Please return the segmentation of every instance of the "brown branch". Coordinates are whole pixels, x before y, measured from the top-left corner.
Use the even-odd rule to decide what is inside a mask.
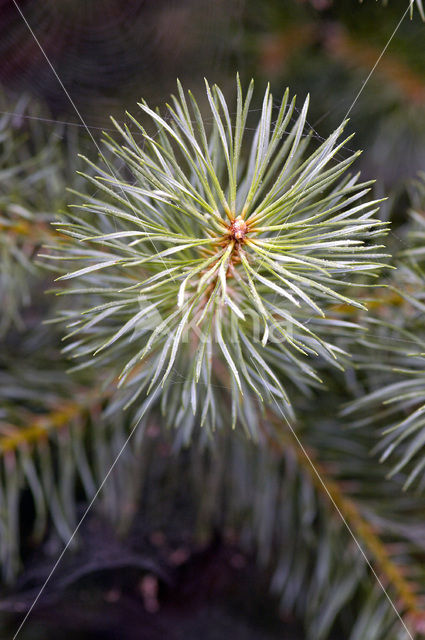
[[[23,416],[24,426],[20,426],[10,423],[0,422],[0,457],[10,452],[15,451],[22,446],[32,444],[47,439],[52,431],[57,431],[68,427],[72,421],[93,409],[99,404],[99,395],[90,393],[85,396],[81,396],[78,400],[70,401],[66,401],[53,407],[40,414],[36,414],[29,412],[25,412]]]
[[[53,235],[50,226],[46,222],[36,221],[30,221],[22,219],[17,220],[10,220],[10,222],[0,222],[0,233],[6,233],[27,239],[28,238],[38,242],[47,240]]]
[[[71,421],[81,414],[81,407],[74,403],[68,403],[67,405],[58,410],[48,413],[29,417],[27,426],[20,428],[15,425],[2,422],[0,428],[4,435],[0,436],[0,456],[16,450],[20,447],[26,444],[31,444],[46,439],[51,431],[61,429],[69,425]]]

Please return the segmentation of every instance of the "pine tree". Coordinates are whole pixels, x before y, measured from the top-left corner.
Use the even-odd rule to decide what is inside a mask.
[[[49,113],[28,98],[3,98],[0,124],[1,337],[0,374],[0,554],[3,580],[11,585],[23,569],[22,548],[39,548],[47,533],[67,545],[77,525],[92,507],[124,534],[139,508],[151,532],[163,528],[170,510],[184,495],[190,506],[191,542],[210,540],[215,531],[230,532],[241,548],[254,555],[283,611],[303,621],[307,638],[322,640],[336,635],[353,640],[420,638],[425,629],[424,527],[421,518],[424,483],[424,249],[425,175],[409,181],[394,179],[391,166],[380,167],[381,186],[370,180],[381,138],[366,125],[371,99],[365,94],[358,119],[361,136],[370,135],[370,147],[361,159],[343,116],[323,139],[312,126],[317,91],[309,68],[299,82],[312,82],[313,99],[299,103],[289,92],[263,90],[237,78],[236,90],[207,84],[195,97],[179,83],[170,105],[154,110],[144,101],[126,124],[113,120],[115,133],[105,135],[97,162],[88,144],[62,125],[48,125]],[[320,36],[324,57],[332,46],[339,64],[348,66],[354,57],[368,69],[369,58],[348,27],[336,37]],[[379,81],[388,87],[374,113],[411,99],[414,86],[385,65]],[[398,107],[381,122],[402,122],[415,160],[421,157],[418,116],[424,109],[419,99],[402,118]],[[396,129],[387,144],[407,145],[405,135]],[[300,16],[298,7],[285,29],[296,31]],[[26,519],[19,508],[24,496],[34,514]],[[412,20],[424,17],[423,3],[416,0]],[[347,96],[358,78],[347,71]],[[317,33],[301,45],[317,47]],[[373,7],[385,18],[393,7]],[[148,498],[139,506],[142,486]],[[390,198],[382,201],[383,183]],[[84,156],[75,161],[76,146]],[[360,179],[359,165],[368,178]]]

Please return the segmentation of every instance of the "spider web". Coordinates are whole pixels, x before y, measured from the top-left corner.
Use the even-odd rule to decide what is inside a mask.
[[[123,110],[123,103],[133,103],[142,94],[150,101],[156,97],[166,95],[169,82],[181,69],[188,68],[187,75],[194,74],[208,61],[208,76],[223,72],[223,60],[228,59],[229,66],[233,47],[224,46],[229,29],[240,10],[240,3],[234,0],[229,6],[221,2],[216,3],[214,10],[207,10],[204,4],[188,0],[179,8],[166,0],[123,3],[118,0],[103,0],[101,10],[98,3],[92,1],[76,4],[71,1],[60,3],[50,0],[44,4],[25,2],[21,7],[61,79],[81,109],[90,130],[105,130],[101,113]],[[0,54],[4,62],[0,71],[0,81],[16,91],[28,90],[46,101],[54,114],[69,114],[68,102],[56,82],[13,6],[9,4],[4,11],[5,37],[0,40]],[[46,122],[67,124],[77,127],[85,126],[68,118],[60,120],[44,118]],[[197,7],[205,22],[196,21],[197,29],[193,28],[192,19]],[[312,125],[308,125],[319,142],[324,139]],[[180,31],[185,37],[172,37],[173,30]],[[340,153],[351,154],[352,149],[344,148]],[[32,117],[21,112],[20,118]]]

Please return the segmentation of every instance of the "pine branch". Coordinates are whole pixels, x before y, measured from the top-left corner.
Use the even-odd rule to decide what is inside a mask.
[[[259,564],[270,573],[271,586],[284,614],[292,613],[304,621],[308,638],[320,640],[335,631],[348,640],[393,640],[405,638],[400,622],[367,566],[312,470],[292,438],[274,416],[269,416],[273,422],[263,421],[260,447],[237,434],[222,432],[213,440],[205,442],[200,431],[189,449],[176,452],[175,439],[179,433],[164,433],[159,427],[145,441],[144,447],[151,447],[149,458],[153,484],[143,480],[149,497],[141,515],[154,530],[167,530],[174,505],[183,495],[192,518],[196,508],[197,520],[189,525],[205,544],[215,530],[224,531],[249,553],[256,552]],[[367,462],[367,448],[358,437],[354,448],[351,432],[341,438],[341,426],[335,423],[326,427],[317,419],[313,425],[299,431],[300,435],[339,507],[362,544],[390,595],[414,634],[420,631],[423,619],[425,577],[421,568],[421,560],[424,556],[423,525],[417,517],[418,503],[405,496],[398,497],[399,486],[384,480]],[[153,486],[162,488],[154,495]]]
[[[146,392],[152,401],[161,396],[168,417],[189,436],[196,416],[211,429],[227,423],[227,415],[221,415],[216,367],[224,366],[228,370],[233,424],[239,420],[251,436],[256,437],[256,405],[260,406],[276,393],[288,416],[293,416],[288,389],[292,383],[305,388],[319,381],[315,368],[321,360],[338,367],[344,354],[338,344],[327,340],[331,334],[358,328],[325,313],[331,302],[344,302],[357,308],[362,306],[349,292],[353,283],[379,273],[384,255],[374,240],[383,234],[386,226],[374,217],[379,201],[363,201],[371,183],[358,183],[358,176],[342,176],[358,154],[337,161],[336,154],[347,141],[339,141],[344,124],[307,156],[311,135],[305,132],[308,100],[296,118],[287,91],[272,123],[273,100],[268,88],[265,94],[260,119],[252,139],[247,138],[246,121],[253,90],[252,82],[245,98],[238,81],[236,117],[233,123],[220,88],[205,86],[213,124],[208,128],[191,93],[187,99],[180,85],[166,120],[143,103],[139,106],[157,130],[153,136],[135,119],[131,118],[144,144],[138,143],[129,128],[116,125],[124,143],[106,140],[115,168],[122,159],[126,174],[108,166],[97,169],[98,177],[89,179],[101,195],[84,200],[77,213],[65,216],[60,228],[70,239],[57,247],[59,258],[72,267],[77,260],[79,268],[61,277],[78,285],[65,290],[65,294],[74,294],[82,304],[61,316],[70,323],[73,355],[85,357],[80,367],[121,365],[121,384],[124,388],[130,374],[137,390],[130,402],[139,402],[139,418],[148,407],[141,399]],[[134,369],[141,362],[143,366],[135,376]]]
[[[64,206],[67,186],[76,165],[71,156],[74,143],[73,134],[58,124],[53,125],[47,114],[37,102],[25,96],[15,100],[0,92],[0,107],[2,114],[0,121],[0,296],[2,307],[0,326],[0,336],[4,336],[8,330],[14,326],[23,329],[25,324],[22,317],[22,307],[28,307],[32,299],[32,294],[42,280],[43,271],[35,260],[38,250],[56,235],[50,223],[54,219],[57,208]]]
[[[31,526],[30,536],[24,543],[34,546],[40,543],[52,526],[64,544],[68,543],[77,522],[79,501],[92,499],[105,477],[128,435],[128,423],[115,414],[108,418],[104,416],[99,397],[95,399],[89,394],[75,402],[65,402],[58,408],[39,415],[24,411],[16,412],[13,424],[0,420],[0,496],[3,504],[0,519],[2,531],[0,538],[0,561],[3,578],[7,583],[13,581],[20,568],[21,537],[20,532],[19,503],[24,491],[31,496],[35,514],[32,522],[26,521],[26,527]],[[95,509],[110,520],[118,530],[125,530],[132,519],[138,496],[141,458],[140,454],[135,458],[140,441],[137,437],[132,447],[127,447],[124,455],[120,456],[119,466],[101,496],[97,497]],[[22,423],[17,425],[17,417]]]
[[[26,548],[40,544],[47,532],[55,532],[63,542],[67,543],[75,526],[80,501],[89,500],[93,497],[128,435],[128,421],[122,416],[111,411],[105,416],[104,407],[111,390],[101,381],[73,380],[64,372],[68,363],[57,351],[55,332],[49,327],[36,327],[20,335],[18,344],[6,343],[0,355],[0,563],[3,580],[13,581],[20,568],[21,545]],[[137,468],[141,461],[140,453],[135,463],[135,457],[140,439],[135,437],[134,445],[123,454],[115,473],[96,502],[96,510],[101,512],[119,528],[125,529],[131,519],[138,495]],[[34,516],[24,513],[26,538],[21,540],[22,525],[19,505],[24,495],[28,505],[32,501]]]
[[[425,175],[421,180],[416,183],[416,192],[413,196],[415,204],[410,213],[411,222],[405,235],[409,248],[402,251],[398,259],[398,269],[392,279],[392,291],[402,302],[402,307],[397,309],[397,317],[388,305],[382,307],[378,316],[369,318],[370,332],[374,333],[373,344],[380,354],[378,362],[371,361],[369,353],[371,342],[367,337],[361,340],[365,350],[358,358],[360,368],[371,372],[367,387],[369,392],[349,405],[345,411],[345,415],[355,414],[359,423],[380,427],[379,441],[374,450],[379,453],[381,461],[394,460],[389,476],[406,473],[404,485],[406,489],[414,485],[422,492],[425,487],[425,422],[423,418],[425,410],[425,335],[423,329],[423,316],[425,309],[425,277],[423,267],[425,254],[423,246],[425,235],[425,223],[422,213],[425,200]],[[377,379],[376,372],[380,374]]]
[[[364,549],[368,551],[369,559],[400,609],[408,620],[419,629],[424,624],[425,590],[416,583],[415,579],[409,580],[405,566],[399,564],[400,548],[395,545],[395,553],[391,553],[391,544],[385,544],[383,540],[385,530],[376,525],[372,525],[370,521],[364,514],[364,509],[350,495],[349,485],[345,482],[338,482],[338,470],[334,464],[334,469],[323,463],[317,458],[317,452],[311,448],[307,449],[309,457],[318,473],[316,473],[304,454],[287,432],[282,427],[277,419],[269,415],[275,426],[273,430],[269,429],[266,433],[268,443],[277,453],[282,455],[287,448],[291,448],[299,466],[311,477],[312,483],[330,509],[335,506],[343,516]],[[335,513],[335,518],[339,520],[339,515]],[[328,502],[330,497],[333,505]]]
[[[356,623],[351,622],[352,639],[362,638],[359,629],[366,628],[371,638],[393,638],[391,628],[397,628],[390,609],[373,586],[373,581],[367,578],[361,557],[345,531],[305,458],[270,412],[267,419],[273,422],[273,428],[263,423],[260,433],[260,447],[235,437],[232,433],[209,443],[198,433],[201,446],[191,446],[189,469],[200,492],[195,503],[203,520],[202,531],[209,536],[222,516],[238,531],[243,522],[242,539],[250,540],[259,553],[259,559],[273,570],[272,584],[285,609],[295,608],[304,619],[313,639],[325,638],[337,619],[344,619],[344,612],[349,600],[362,594],[356,613]],[[115,411],[107,428],[97,411],[91,413],[91,427],[84,414],[94,395],[90,393],[79,402],[72,403],[49,400],[53,413],[34,417],[34,422],[23,429],[21,439],[16,426],[10,438],[6,435],[2,442],[13,456],[2,456],[10,477],[17,476],[17,486],[48,486],[44,498],[39,496],[36,536],[45,530],[46,520],[40,514],[49,512],[63,537],[75,521],[69,515],[76,512],[69,482],[67,496],[61,494],[61,479],[53,477],[53,485],[44,485],[42,466],[38,467],[38,457],[44,446],[60,459],[59,469],[67,468],[60,461],[66,460],[74,466],[72,487],[83,481],[89,500],[128,431],[130,416],[123,431]],[[380,488],[376,477],[371,477],[369,464],[364,465],[366,494],[371,484],[379,496],[380,509],[387,493],[391,497],[392,523],[383,518],[373,504],[359,506],[356,498],[350,496],[352,478],[356,488],[361,478],[358,468],[351,470],[344,455],[353,445],[351,434],[347,434],[347,442],[336,446],[341,437],[339,424],[331,434],[314,421],[315,442],[308,449],[335,502],[367,549],[374,565],[402,611],[412,620],[412,628],[420,627],[423,597],[417,587],[410,563],[411,552],[405,541],[394,543],[401,535],[390,535],[394,519],[394,488],[385,491],[386,481]],[[165,439],[172,458],[159,462],[166,465],[167,487],[180,487],[183,483],[181,461],[183,455],[188,468],[188,453],[177,454],[173,432]],[[152,449],[144,436],[143,443],[147,464],[126,465],[131,477],[131,486],[147,485],[151,466],[162,459],[156,448]],[[127,474],[120,471],[116,479],[118,488],[116,494],[108,487],[109,512],[127,510],[129,490]],[[16,530],[10,529],[10,534],[3,539],[3,565],[9,580],[17,569]],[[326,548],[333,554],[321,587],[311,580],[316,578]],[[405,505],[399,504],[404,520],[403,531],[415,532],[411,520],[407,519]],[[161,497],[162,510],[174,503],[175,497],[173,491]],[[11,504],[16,504],[15,485],[8,485],[4,490]],[[356,453],[363,465],[367,459],[367,447]],[[120,434],[117,446],[105,445],[113,435]],[[329,456],[329,451],[339,463],[339,467],[331,460],[323,462],[319,458]],[[309,506],[305,501],[312,491],[318,495]],[[96,455],[103,461],[100,473],[96,472]],[[222,510],[219,495],[226,495],[226,511]],[[214,464],[205,463],[205,454],[214,455]],[[144,516],[153,528],[154,520],[147,511]],[[309,559],[310,570],[305,574],[305,553]],[[300,548],[300,526],[305,532],[305,538]],[[304,513],[316,514],[310,522],[305,520]],[[312,593],[323,593],[322,597],[312,600]],[[65,424],[65,417],[73,418],[77,422]],[[319,522],[321,534],[312,534]],[[284,571],[289,556],[294,561]],[[316,455],[318,440],[321,444],[321,453]],[[32,465],[33,473],[28,475],[27,464]],[[341,468],[349,479],[340,478]],[[301,593],[311,593],[306,602]],[[46,475],[50,477],[51,467],[47,466]],[[135,469],[141,476],[136,483]],[[301,592],[294,591],[294,585],[299,585]],[[25,419],[26,413],[20,409],[19,414]],[[10,528],[12,523],[7,520],[3,523]],[[291,528],[281,529],[285,522]],[[155,471],[155,484],[160,481]],[[15,565],[9,565],[15,555]],[[370,624],[377,625],[373,633]],[[66,437],[58,437],[61,430]],[[98,404],[98,393],[93,401]],[[125,493],[126,504],[121,503]],[[288,550],[295,545],[293,553]]]

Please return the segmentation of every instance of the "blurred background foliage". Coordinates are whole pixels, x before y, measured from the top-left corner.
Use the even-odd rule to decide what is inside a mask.
[[[388,243],[398,269],[387,276],[388,288],[369,304],[368,331],[353,349],[353,364],[344,374],[323,370],[326,387],[296,401],[297,433],[327,485],[327,494],[275,407],[265,414],[258,447],[235,433],[221,434],[210,448],[195,440],[189,449],[177,450],[172,434],[163,431],[159,411],[145,420],[119,461],[61,565],[19,636],[23,638],[56,638],[61,630],[70,638],[209,638],[397,640],[408,637],[340,517],[346,520],[415,638],[425,633],[424,427],[422,422],[424,353],[422,223],[425,210],[424,187],[417,174],[425,169],[425,29],[418,0],[410,18],[407,1],[346,0],[142,0],[20,1],[19,6],[96,142],[110,127],[109,114],[122,121],[141,97],[161,108],[175,88],[176,77],[200,96],[204,75],[232,95],[236,68],[245,84],[254,76],[259,96],[268,80],[276,97],[288,86],[302,99],[311,93],[309,124],[317,138],[326,137],[349,112],[351,130],[357,133],[349,148],[365,150],[357,164],[364,179],[377,178],[375,194],[389,196],[380,214],[392,223]],[[77,150],[96,159],[97,149],[12,1],[0,0],[0,28],[0,557],[4,583],[0,602],[2,632],[12,635],[126,440],[132,416],[120,413],[110,399],[115,380],[68,372],[70,365],[55,324],[42,324],[61,312],[61,297],[43,295],[55,278],[37,259],[37,253],[55,234],[49,222],[74,196],[65,189],[82,190]],[[371,77],[370,73],[404,14],[404,18]],[[250,116],[255,123],[257,103]]]

